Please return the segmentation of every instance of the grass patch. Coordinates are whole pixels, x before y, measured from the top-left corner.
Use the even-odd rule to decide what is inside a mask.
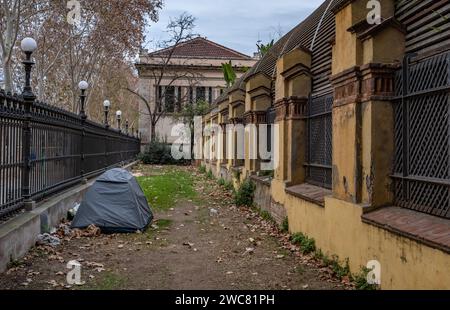
[[[291,242],[296,245],[299,245],[301,250],[304,254],[308,254],[316,251],[316,247],[314,239],[308,237],[301,233],[297,233],[291,236]]]
[[[205,174],[206,172],[206,166],[201,165],[199,168],[199,172]]]
[[[194,200],[197,196],[194,187],[194,180],[191,174],[185,171],[177,169],[169,168],[160,175],[147,177],[139,177],[138,181],[141,186],[148,201],[153,208],[159,210],[167,210],[175,206],[177,200],[182,199],[190,199]]]
[[[379,287],[375,284],[370,284],[367,282],[367,278],[370,271],[372,270],[366,267],[363,267],[360,273],[357,274],[352,277],[355,284],[355,286],[357,290],[377,290]]]
[[[233,192],[235,189],[233,183],[234,182],[228,181],[224,184],[224,186],[226,190],[231,191]]]
[[[285,233],[289,232],[289,224],[288,217],[285,217],[285,218],[282,223],[281,226],[281,228],[282,232],[286,232]]]
[[[215,178],[214,177],[212,170],[209,170],[206,175],[207,178],[211,180]]]
[[[218,181],[218,185],[223,186],[225,186],[226,182],[223,178],[220,178]]]
[[[100,278],[93,283],[88,286],[87,289],[94,290],[106,290],[104,291],[115,290],[124,289],[126,286],[126,280],[122,276],[115,274],[117,273],[109,272],[109,271],[102,274],[101,278]],[[85,289],[82,287],[80,287],[80,289]]]
[[[158,226],[158,230],[163,230],[168,228],[172,225],[173,221],[169,219],[160,219],[154,222],[155,225]]]

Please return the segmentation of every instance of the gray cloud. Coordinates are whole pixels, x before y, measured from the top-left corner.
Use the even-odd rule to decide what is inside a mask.
[[[164,30],[170,18],[174,18],[184,12],[188,12],[197,18],[195,32],[211,40],[250,55],[256,51],[256,43],[259,39],[266,43],[273,38],[277,38],[279,29],[286,33],[306,17],[324,1],[322,0],[281,0],[275,1],[259,0],[165,0],[165,6],[161,12],[159,22],[151,24],[147,35],[148,39],[157,40],[165,36]]]

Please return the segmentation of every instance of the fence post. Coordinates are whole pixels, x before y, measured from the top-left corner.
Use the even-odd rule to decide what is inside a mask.
[[[22,189],[22,196],[24,200],[24,206],[25,210],[30,211],[35,208],[35,203],[32,199],[31,194],[30,178],[31,170],[31,127],[32,113],[31,113],[36,97],[32,91],[31,82],[31,73],[34,63],[31,58],[32,53],[36,48],[36,42],[30,38],[26,38],[21,43],[21,50],[25,53],[26,57],[23,63],[25,71],[25,83],[22,94],[25,116],[23,127],[23,140],[22,144],[23,164]]]
[[[86,137],[85,123],[87,119],[87,116],[85,112],[86,89],[89,87],[88,83],[82,80],[79,84],[79,88],[81,92],[80,97],[80,115],[82,131],[81,140],[81,145],[80,149],[81,153],[81,160],[80,175],[83,184],[87,184],[87,179],[83,176],[85,176],[85,153],[84,155],[85,149],[84,150],[85,142],[85,135]]]

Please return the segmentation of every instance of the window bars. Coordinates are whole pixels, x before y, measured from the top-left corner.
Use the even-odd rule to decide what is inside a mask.
[[[305,168],[306,166],[306,181],[310,184],[326,188],[331,189],[332,185],[332,117],[333,95],[329,94],[316,97],[312,96],[308,99],[307,125],[307,136],[306,159]]]
[[[395,203],[399,206],[450,219],[450,66],[450,51],[426,59],[414,60],[412,56],[405,57],[402,69],[396,73],[396,98],[394,102],[395,124],[395,153],[394,178]]]

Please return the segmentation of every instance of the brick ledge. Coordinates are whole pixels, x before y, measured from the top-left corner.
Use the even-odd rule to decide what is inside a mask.
[[[332,195],[332,191],[327,189],[306,183],[300,185],[296,185],[285,189],[286,193],[296,197],[302,199],[306,200],[321,207],[325,207],[325,197]]]
[[[364,223],[375,226],[393,233],[413,240],[444,252],[450,255],[450,220],[441,218],[411,210],[398,207],[387,207],[363,215],[362,220]]]

